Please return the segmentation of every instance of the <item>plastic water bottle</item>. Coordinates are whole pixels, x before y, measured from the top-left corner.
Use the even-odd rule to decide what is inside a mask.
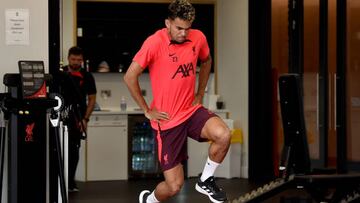
[[[88,60],[86,60],[85,64],[85,68],[86,72],[89,72],[90,70],[90,66],[89,65],[90,61]]]
[[[141,155],[140,154],[136,155],[135,171],[136,170],[140,170],[141,168]]]
[[[127,107],[127,103],[126,102],[125,97],[121,97],[120,106],[121,111],[126,111]]]
[[[132,155],[132,169],[135,170],[136,170],[136,159],[135,155]]]

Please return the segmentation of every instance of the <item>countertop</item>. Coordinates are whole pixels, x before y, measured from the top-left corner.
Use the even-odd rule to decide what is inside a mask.
[[[102,109],[104,110],[97,111],[93,111],[92,115],[105,115],[118,114],[116,115],[122,114],[126,115],[135,114],[143,114],[143,111],[142,110],[132,109],[124,111],[123,111],[119,109]]]
[[[132,107],[128,108],[126,109],[128,110],[124,111],[120,110],[120,108],[104,108],[101,110],[93,111],[92,115],[103,115],[122,114],[126,115],[137,114],[143,114],[143,111],[141,109],[137,108],[130,108]],[[228,110],[226,109],[221,109],[219,110],[210,110],[213,111],[215,113],[228,113]]]

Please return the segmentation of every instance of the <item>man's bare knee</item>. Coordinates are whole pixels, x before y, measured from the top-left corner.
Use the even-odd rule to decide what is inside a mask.
[[[214,132],[214,137],[213,135],[214,140],[212,140],[216,143],[227,146],[230,142],[231,136],[230,130],[228,128],[220,127],[221,128],[217,128]]]
[[[168,195],[173,196],[180,192],[181,189],[183,184],[183,181],[175,181],[171,183],[167,183],[169,187],[169,192],[170,194]]]

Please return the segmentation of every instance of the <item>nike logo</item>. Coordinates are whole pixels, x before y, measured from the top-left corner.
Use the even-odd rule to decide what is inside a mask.
[[[171,54],[169,54],[169,57],[171,57],[175,55],[175,53]]]

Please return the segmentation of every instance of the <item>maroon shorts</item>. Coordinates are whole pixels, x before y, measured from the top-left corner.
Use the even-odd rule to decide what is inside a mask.
[[[153,130],[155,136],[156,144],[158,151],[158,157],[160,165],[163,171],[170,169],[174,167],[180,163],[188,158],[187,151],[187,137],[189,137],[200,142],[208,141],[200,137],[201,131],[205,124],[208,119],[217,115],[203,107],[201,107],[195,111],[193,115],[184,122],[177,126],[170,129],[164,130]]]

